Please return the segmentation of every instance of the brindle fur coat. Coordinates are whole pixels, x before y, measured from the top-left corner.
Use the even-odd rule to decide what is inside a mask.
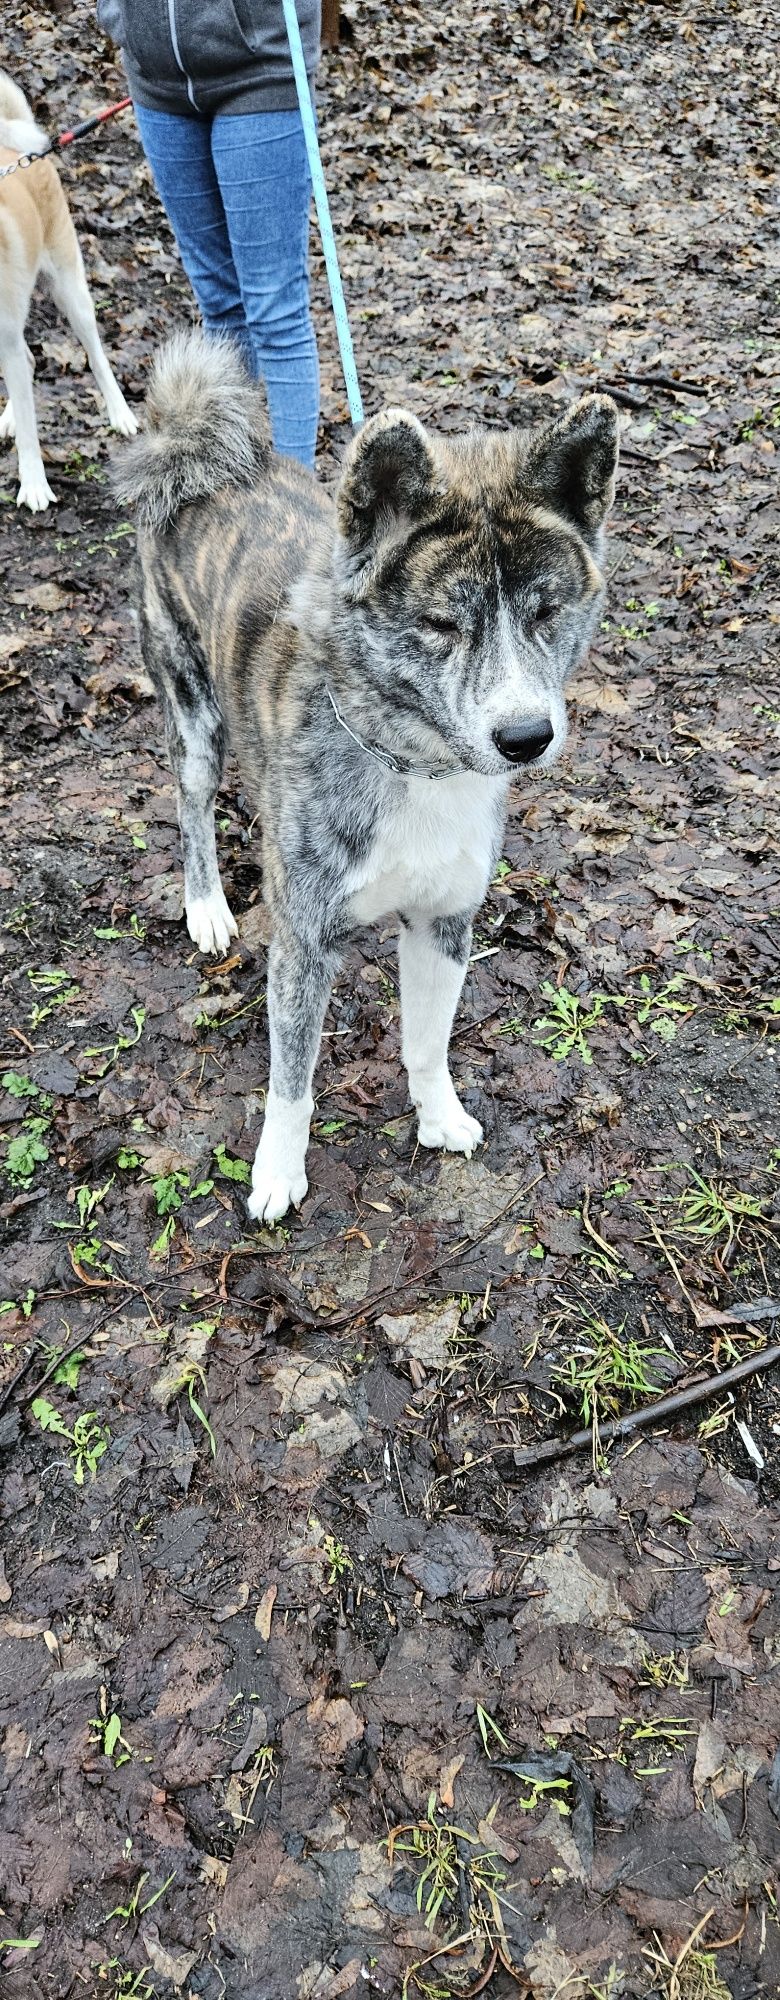
[[[548,768],[566,741],[564,684],[586,650],[603,604],[603,533],[614,490],[618,435],[616,409],[608,397],[589,395],[540,426],[435,439],[409,412],[391,409],[368,421],[347,450],[334,500],[305,468],[272,454],[257,395],[231,345],[192,333],[175,337],[156,362],[147,400],[147,429],[120,457],[116,485],[138,511],[143,653],[162,700],[178,796],[189,934],[203,951],[224,952],[237,928],[220,885],[213,809],[228,741],[238,757],[262,827],[263,883],[274,927],[267,974],[271,1057],[265,1120],[254,1164],[250,1212],[269,1223],[304,1198],[314,1070],[325,1008],[343,944],[354,928],[396,911],[398,917],[403,1053],[422,1144],[472,1153],[483,1133],[456,1096],[447,1063],[448,1038],[469,954],[472,916],[482,901],[500,848],[510,783],[517,767]]]

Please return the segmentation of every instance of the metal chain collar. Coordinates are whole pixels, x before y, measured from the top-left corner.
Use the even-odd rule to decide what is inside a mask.
[[[423,777],[430,779],[451,777],[457,775],[460,767],[439,765],[431,767],[415,765],[396,757],[376,744],[365,742],[350,726],[339,709],[330,686],[326,683],[325,690],[336,720],[355,744],[367,755],[381,764],[394,775],[404,778]]]
[[[14,173],[21,168],[28,168],[38,160],[45,157],[55,148],[51,144],[39,153],[30,153],[22,154],[14,161],[0,169],[0,180]]]

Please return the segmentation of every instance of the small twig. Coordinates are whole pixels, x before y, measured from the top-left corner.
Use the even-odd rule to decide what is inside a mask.
[[[668,1247],[665,1243],[652,1217],[646,1213],[647,1221],[658,1246],[669,1264],[678,1285],[686,1300],[693,1315],[697,1328],[702,1325],[699,1309],[681,1277],[676,1261]]]
[[[710,1941],[707,1946],[707,1951],[717,1951],[731,1948],[740,1941],[746,1928],[749,1910],[748,1901],[746,1897],[745,1906],[745,1913],[739,1930],[726,1940]]]
[[[9,1034],[19,1041],[34,1057],[37,1053],[36,1048],[27,1038],[20,1029],[12,1026],[9,1030]]]
[[[504,1011],[503,1007],[496,1007],[487,1014],[474,1020],[463,1022],[452,1030],[450,1042],[467,1035],[491,1021]]]
[[[392,1447],[392,1450],[395,1467],[405,1515],[409,1519],[409,1509],[401,1475],[396,1443],[394,1439]]]
[[[662,1397],[618,1419],[612,1419],[600,1425],[600,1440],[604,1442],[629,1435],[634,1431],[647,1428],[715,1395],[780,1362],[780,1343],[776,1343],[725,1371],[702,1379],[686,1388]],[[575,1433],[568,1438],[551,1440],[540,1446],[516,1451],[510,1455],[515,1469],[528,1470],[550,1463],[591,1445],[593,1431],[589,1428]]]
[[[114,1311],[113,1307],[98,1319],[96,1326],[83,1333],[58,1355],[51,1363],[37,1383],[26,1393],[24,1401],[28,1402],[35,1398],[59,1367],[74,1353],[86,1347],[95,1334],[112,1316]],[[0,1395],[0,1413],[1,1415],[17,1390],[35,1359],[37,1348],[37,1341],[34,1336],[34,1343],[29,1353],[14,1376]]]
[[[443,1944],[424,1958],[414,1963],[410,1970],[409,1976],[414,1976],[417,1971],[432,1963],[439,1957],[450,1955],[472,1942],[472,1935],[469,1929],[449,1942]],[[415,1823],[394,1828],[388,1842],[390,1860],[392,1861],[392,1850],[390,1842],[395,1834],[413,1830]]]
[[[50,1364],[33,1388],[27,1391],[24,1401],[28,1402],[34,1399],[60,1367],[75,1353],[86,1349],[89,1343],[107,1322],[114,1316],[115,1308],[111,1307],[99,1317],[95,1325],[88,1330],[82,1332],[79,1338],[71,1342]]]
[[[612,1264],[620,1264],[619,1252],[601,1236],[590,1219],[590,1188],[584,1187],[581,1213],[583,1225],[587,1233]]]
[[[674,1963],[671,1974],[669,1989],[670,2000],[679,2000],[680,1991],[679,1972],[684,1961],[696,1941],[701,1935],[710,1919],[713,1915],[717,1906],[713,1905],[698,1922],[683,1945]]]
[[[486,1967],[476,1984],[469,1988],[464,1996],[464,2000],[476,2000],[476,1996],[480,1994],[490,1982],[498,1960],[498,1946],[494,1945],[493,1950]]]

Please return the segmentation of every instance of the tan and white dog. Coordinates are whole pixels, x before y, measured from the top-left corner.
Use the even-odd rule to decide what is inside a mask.
[[[47,481],[40,450],[33,395],[34,362],[24,338],[31,297],[38,276],[48,279],[56,302],[84,346],[112,428],[125,436],[134,436],[138,426],[109,365],[101,343],[79,246],[59,176],[51,157],[0,179],[0,368],[10,397],[0,420],[0,438],[15,438],[19,465],[18,505],[43,511],[55,497]],[[0,69],[0,170],[23,153],[34,152],[46,143],[46,136],[36,125],[22,91]]]

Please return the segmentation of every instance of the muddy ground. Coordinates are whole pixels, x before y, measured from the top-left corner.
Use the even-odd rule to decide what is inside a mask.
[[[244,1190],[267,1079],[264,928],[252,807],[229,772],[220,808],[220,850],[241,944],[222,968],[201,961],[183,930],[173,794],[130,620],[133,534],[110,495],[106,430],[73,338],[41,298],[31,321],[44,456],[59,504],[42,518],[16,514],[13,455],[2,453],[0,662],[5,750],[2,961],[2,1547],[0,1623],[3,1992],[12,2000],[139,1996],[283,2000],[464,1994],[741,2000],[780,1992],[777,1523],[780,1380],[771,1369],[629,1439],[527,1468],[527,1450],[735,1365],[779,1339],[780,1255],[777,453],[780,413],[771,219],[777,188],[777,20],[755,5],[387,6],[360,0],[321,75],[322,140],[368,409],[402,401],[441,428],[510,422],[530,393],[556,406],[587,385],[611,388],[623,414],[623,462],[611,541],[609,606],[597,648],[573,690],[571,748],[550,781],[517,792],[500,868],[480,923],[454,1040],[455,1079],[488,1137],[471,1164],[417,1151],[401,1071],[392,930],[356,940],[327,1017],[307,1202],[287,1228],[250,1227]],[[153,346],[191,307],[128,116],[62,162],[107,343],[130,397],[140,399]],[[6,8],[5,56],[54,130],[121,93],[121,78],[83,0],[72,8]],[[319,259],[314,257],[327,478],[349,427]]]

